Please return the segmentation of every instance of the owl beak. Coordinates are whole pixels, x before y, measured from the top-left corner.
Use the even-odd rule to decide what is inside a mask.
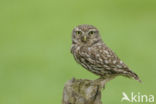
[[[86,41],[87,39],[87,37],[85,36],[83,36],[83,40]]]

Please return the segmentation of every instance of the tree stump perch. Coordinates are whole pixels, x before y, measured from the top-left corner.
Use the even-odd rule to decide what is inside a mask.
[[[82,79],[78,79],[72,78],[74,79],[70,80],[65,84],[63,94],[62,104],[102,104],[101,97],[101,91],[104,87],[106,82],[107,82],[107,80],[101,79],[94,80]]]

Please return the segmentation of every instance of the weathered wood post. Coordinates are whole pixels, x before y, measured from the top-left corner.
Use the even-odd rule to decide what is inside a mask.
[[[101,99],[101,91],[104,87],[104,86],[107,81],[103,79],[92,80],[82,79],[78,79],[72,78],[74,79],[70,80],[65,84],[63,94],[62,104],[102,104]]]

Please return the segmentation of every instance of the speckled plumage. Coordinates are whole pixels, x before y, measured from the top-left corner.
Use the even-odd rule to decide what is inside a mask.
[[[136,79],[136,80],[140,81],[139,77],[126,66],[117,56],[111,49],[106,46],[106,45],[102,40],[99,34],[99,33],[98,29],[91,25],[79,25],[73,29],[72,36],[72,45],[71,52],[73,55],[77,63],[78,63],[91,72],[104,78],[113,78],[116,76],[120,75]]]

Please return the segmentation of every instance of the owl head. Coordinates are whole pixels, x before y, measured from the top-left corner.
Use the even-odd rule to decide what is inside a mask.
[[[89,45],[96,43],[99,41],[101,41],[101,36],[100,38],[99,32],[97,28],[91,25],[88,25],[84,24],[86,25],[79,25],[74,28],[72,32],[72,43],[74,44]]]

